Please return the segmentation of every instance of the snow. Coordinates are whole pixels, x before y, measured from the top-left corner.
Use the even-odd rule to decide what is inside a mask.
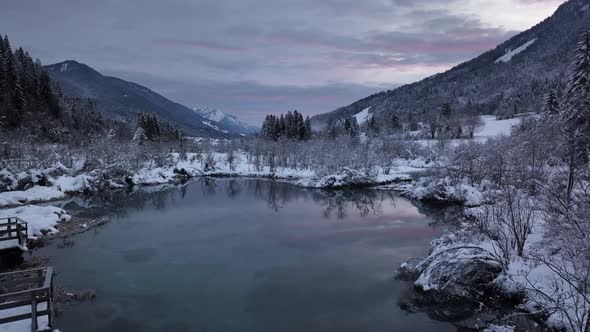
[[[309,188],[334,188],[350,186],[376,186],[383,185],[378,188],[387,189],[393,189],[387,185],[394,183],[411,181],[412,174],[422,172],[432,166],[424,160],[419,158],[414,160],[396,159],[392,161],[392,166],[387,168],[377,167],[367,170],[355,170],[344,167],[338,174],[331,174],[321,177],[315,176],[309,177],[304,177],[295,183],[296,185]]]
[[[497,120],[495,116],[491,115],[482,115],[481,119],[485,125],[475,132],[475,139],[486,139],[496,137],[503,135],[510,135],[512,127],[520,123],[521,119],[518,117],[507,119]]]
[[[295,169],[283,167],[279,167],[272,171],[268,166],[258,168],[253,164],[248,162],[247,154],[243,153],[236,153],[236,160],[233,170],[227,162],[227,155],[223,153],[214,153],[213,157],[215,164],[212,169],[204,170],[202,161],[197,159],[195,154],[188,154],[187,160],[180,160],[178,154],[171,154],[174,160],[174,167],[158,167],[154,168],[148,164],[136,172],[132,179],[135,184],[149,185],[162,184],[173,182],[178,175],[175,171],[184,170],[190,177],[207,176],[232,176],[255,177],[270,177],[282,179],[292,179],[311,178],[315,176],[315,171],[304,169]]]
[[[414,285],[426,291],[433,290],[441,290],[454,287],[457,271],[468,270],[470,262],[482,262],[493,263],[498,257],[498,248],[496,243],[485,236],[474,236],[473,230],[477,231],[477,227],[473,220],[478,217],[484,208],[481,204],[491,204],[483,200],[486,184],[474,187],[463,183],[455,184],[449,179],[424,178],[406,186],[406,192],[409,196],[419,199],[427,199],[438,198],[446,201],[463,200],[466,205],[470,203],[479,206],[465,209],[464,215],[472,218],[462,222],[462,227],[448,232],[438,239],[433,241],[429,256],[410,268],[408,263],[402,264],[401,268],[417,272],[419,276]],[[519,257],[515,251],[511,253],[506,266],[493,282],[501,290],[506,294],[525,294],[525,301],[521,308],[532,313],[547,308],[552,308],[558,298],[561,307],[571,317],[580,316],[584,311],[589,309],[580,296],[575,293],[564,279],[539,258],[556,262],[564,262],[560,252],[554,252],[546,248],[547,225],[542,214],[535,214],[535,220],[524,249],[524,257]],[[567,317],[564,311],[551,311],[547,318],[547,325],[559,330],[571,331],[571,327],[567,325]],[[494,332],[514,331],[513,327],[492,325],[483,331]],[[535,207],[540,203],[534,202]]]
[[[94,178],[92,176],[85,174],[81,174],[76,176],[61,176],[50,179],[53,184],[51,187],[36,185],[24,191],[12,191],[0,192],[0,208],[4,207],[24,205],[39,202],[51,201],[66,198],[67,193],[73,193],[80,192],[87,188],[91,187],[91,182]]]
[[[363,110],[355,115],[353,116],[355,117],[358,124],[360,125],[366,122],[372,118],[372,114],[369,113],[369,111],[371,108],[372,107],[368,107]]]
[[[209,121],[202,121],[202,123],[216,130],[224,133],[228,133],[228,131],[224,130],[221,129],[214,125]]]
[[[32,321],[29,319],[4,324],[0,324],[0,331],[5,332],[31,332],[31,325]],[[4,310],[0,311],[0,319],[17,315],[31,313],[31,305],[19,307]],[[47,330],[49,322],[48,318],[45,314],[44,316],[38,316],[38,330]],[[48,304],[44,303],[40,303],[36,305],[38,311],[46,310]]]
[[[210,107],[206,107],[202,109],[199,109],[193,108],[193,110],[202,116],[212,121],[219,122],[223,120],[226,116],[226,114],[216,109]]]
[[[66,211],[60,208],[52,206],[46,206],[28,205],[10,209],[4,209],[0,210],[0,218],[18,217],[28,223],[28,235],[31,240],[43,234],[43,232],[56,233],[59,231],[54,227],[60,222],[65,222],[70,220],[70,216],[66,212]]]
[[[508,49],[507,51],[506,49],[506,54],[496,60],[495,63],[503,62],[505,63],[510,62],[513,57],[518,54],[524,51],[525,50],[534,43],[536,42],[537,38],[535,38],[513,50]]]
[[[26,246],[20,246],[18,242],[18,240],[14,239],[13,240],[3,241],[0,242],[0,250],[10,249],[15,248],[19,248],[24,251],[26,251],[28,250]],[[6,230],[6,228],[2,228],[2,230]],[[2,238],[1,236],[0,239]]]
[[[227,114],[214,108],[210,107],[206,107],[202,109],[194,108],[193,109],[194,112],[202,116],[208,120],[215,122],[219,124],[223,124],[229,122],[231,126],[240,128],[236,131],[240,131],[245,134],[259,130],[254,126],[248,124],[242,121],[237,117],[233,115]],[[217,126],[210,122],[209,126],[214,125],[215,129],[219,130]]]
[[[36,186],[24,191],[12,191],[4,192],[0,193],[0,207],[5,206],[10,206],[21,205],[34,202],[46,201],[60,199],[65,197],[65,193],[61,191],[55,187],[51,187]]]
[[[514,332],[515,327],[511,326],[504,326],[494,325],[490,325],[490,326],[483,330],[483,332]]]
[[[415,183],[408,186],[405,191],[405,194],[414,199],[421,200],[426,200],[452,202],[459,202],[467,206],[478,206],[484,203],[484,198],[481,190],[470,185],[465,182],[461,182],[454,184],[452,180],[448,177],[441,179],[422,178]]]
[[[477,129],[472,140],[467,138],[459,139],[450,139],[445,141],[446,145],[452,148],[471,141],[481,142],[484,143],[489,139],[501,136],[509,136],[511,133],[512,127],[519,124],[522,118],[522,117],[530,115],[528,113],[516,116],[512,118],[499,120],[493,115],[481,115],[480,117],[483,123],[483,126]],[[436,148],[439,141],[435,139],[418,139],[413,141],[425,147],[432,149]],[[415,131],[414,136],[419,133]]]

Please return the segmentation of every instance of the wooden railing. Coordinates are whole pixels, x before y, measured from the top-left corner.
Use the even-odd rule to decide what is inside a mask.
[[[2,324],[4,324],[31,319],[31,332],[37,331],[42,327],[51,330],[53,322],[53,271],[52,267],[27,270],[0,274],[0,284],[4,293],[0,293],[0,315],[5,310],[17,308],[22,308],[22,310],[16,310],[14,315],[2,318],[4,315],[0,316],[0,330],[2,330]],[[43,316],[47,316],[47,326],[39,326],[39,318]],[[40,310],[38,306],[45,304]]]
[[[0,218],[0,242],[13,240],[17,240],[19,247],[24,248],[28,237],[28,224],[20,218],[16,217],[9,217],[7,218]]]

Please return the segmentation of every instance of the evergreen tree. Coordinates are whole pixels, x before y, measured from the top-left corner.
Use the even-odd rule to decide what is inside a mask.
[[[393,112],[391,115],[390,122],[390,126],[393,132],[394,132],[398,131],[402,129],[402,124],[398,115],[396,114],[398,113]]]
[[[312,136],[312,128],[311,121],[309,116],[307,116],[305,120],[305,126],[304,124],[305,132],[305,140],[309,140]]]
[[[294,140],[305,140],[311,138],[311,121],[308,116],[304,121],[303,115],[297,111],[289,112],[284,116],[282,114],[278,117],[274,115],[267,115],[262,125],[260,136],[266,140],[271,140],[276,141],[282,138]]]
[[[544,116],[552,116],[558,114],[559,110],[559,106],[558,99],[556,95],[554,90],[551,90],[547,95],[545,98],[543,108],[543,112]]]
[[[586,30],[581,35],[575,53],[572,69],[572,75],[566,89],[564,101],[566,110],[563,115],[565,123],[565,133],[570,145],[575,147],[575,161],[584,163],[588,163],[588,150],[590,147],[590,60],[590,30]]]
[[[378,124],[375,116],[373,116],[368,120],[367,125],[367,130],[370,134],[375,135],[377,135],[379,132],[379,126]]]

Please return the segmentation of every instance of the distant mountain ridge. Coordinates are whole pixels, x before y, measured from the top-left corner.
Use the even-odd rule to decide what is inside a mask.
[[[227,137],[239,134],[224,129],[222,125],[207,119],[185,106],[174,102],[141,85],[113,77],[103,75],[89,66],[72,60],[62,62],[44,67],[52,78],[59,83],[64,94],[68,96],[92,99],[96,102],[98,111],[109,117],[128,119],[135,122],[138,113],[143,112],[156,114],[161,118],[181,127],[189,136],[212,137]]]
[[[194,112],[207,119],[215,122],[220,125],[220,129],[233,133],[244,135],[253,134],[259,131],[258,127],[245,123],[236,116],[228,114],[211,107],[206,107],[202,109],[193,108]]]
[[[321,128],[351,117],[369,108],[372,116],[378,121],[385,123],[395,113],[407,122],[411,118],[426,121],[435,114],[442,104],[449,103],[456,112],[487,114],[495,114],[508,117],[513,114],[540,111],[545,95],[552,90],[558,93],[563,89],[568,78],[571,60],[581,30],[590,28],[590,0],[569,0],[561,5],[553,15],[528,30],[518,34],[495,48],[471,60],[461,64],[443,73],[437,74],[415,83],[405,85],[395,89],[375,94],[333,111],[315,116],[311,119],[315,128]]]

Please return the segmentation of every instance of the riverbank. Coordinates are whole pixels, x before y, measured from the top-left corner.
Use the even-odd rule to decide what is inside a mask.
[[[98,230],[77,234],[61,248],[63,240],[59,237],[35,251],[33,255],[51,257],[51,264],[59,274],[56,280],[61,286],[94,288],[98,294],[95,302],[71,306],[58,321],[61,331],[71,331],[82,320],[91,331],[103,330],[108,325],[115,332],[149,324],[150,328],[167,326],[228,331],[227,317],[248,331],[277,330],[251,327],[246,322],[256,323],[265,318],[279,324],[299,324],[300,330],[321,331],[321,322],[327,319],[342,328],[354,326],[377,330],[394,327],[418,326],[424,331],[455,331],[450,323],[432,321],[424,314],[408,315],[397,306],[398,294],[408,289],[408,283],[392,281],[392,261],[399,265],[407,256],[424,254],[431,239],[441,234],[442,226],[435,225],[409,201],[393,193],[370,190],[353,190],[339,191],[306,189],[281,181],[246,179],[224,179],[204,178],[160,191],[153,190],[159,187],[143,187],[131,192],[121,191],[100,195],[87,200],[73,198],[58,204],[68,210],[74,223],[78,216],[90,217],[108,215],[110,221]],[[146,321],[143,300],[169,304],[150,307],[157,311],[152,317],[168,317],[163,321]],[[182,302],[187,288],[200,295],[197,304]],[[201,321],[184,321],[186,310],[200,311]],[[99,321],[93,321],[96,312],[109,313]],[[269,291],[280,285],[280,295]],[[184,308],[178,312],[175,302]],[[242,314],[247,303],[248,315]]]
[[[481,329],[495,327],[489,331],[544,331],[549,330],[572,331],[577,318],[579,326],[584,326],[588,307],[583,296],[568,277],[573,275],[573,267],[560,264],[565,261],[561,252],[551,249],[546,236],[549,229],[539,202],[529,198],[519,198],[517,191],[503,192],[492,189],[485,183],[477,187],[469,186],[464,183],[452,184],[451,180],[423,177],[415,182],[385,187],[400,191],[404,196],[420,200],[463,205],[463,214],[441,238],[432,241],[429,256],[409,260],[399,266],[399,277],[413,282],[418,296],[413,303],[425,310],[434,305],[449,307],[449,312],[466,310],[478,319],[467,321],[467,327]],[[527,220],[505,221],[500,224],[493,224],[493,216],[499,217],[504,211],[501,206],[508,198],[513,200],[509,203],[519,207],[518,215],[526,210],[525,204],[530,208]],[[526,237],[521,253],[517,252],[514,242],[502,227],[522,227]]]
[[[536,255],[499,257],[497,244],[482,234],[476,227],[482,211],[482,206],[493,205],[494,201],[489,199],[490,188],[485,182],[475,187],[463,182],[456,183],[447,178],[436,178],[424,172],[434,166],[421,160],[398,160],[395,166],[386,171],[382,168],[369,172],[344,169],[338,175],[316,176],[315,172],[278,168],[272,171],[268,168],[259,170],[252,164],[248,163],[245,154],[238,158],[241,162],[233,166],[222,163],[226,155],[218,154],[215,169],[205,169],[199,160],[187,161],[177,159],[174,167],[144,168],[132,177],[105,180],[90,174],[73,174],[66,172],[60,175],[50,172],[33,173],[39,181],[32,187],[24,191],[2,193],[5,202],[11,202],[21,206],[0,210],[0,216],[18,216],[28,221],[33,220],[30,237],[33,242],[53,238],[61,238],[64,246],[68,246],[70,236],[100,225],[102,221],[96,223],[74,220],[62,209],[51,206],[24,205],[32,201],[39,202],[60,199],[73,195],[87,195],[106,190],[118,190],[135,186],[154,186],[177,182],[197,177],[257,177],[287,181],[301,187],[321,189],[335,189],[347,187],[366,187],[396,191],[409,198],[426,202],[465,205],[465,212],[459,226],[432,243],[429,257],[400,266],[403,275],[414,277],[414,285],[420,292],[442,298],[459,299],[483,303],[490,302],[490,307],[497,306],[496,298],[500,296],[510,299],[518,298],[523,300],[514,310],[534,313],[547,319],[548,327],[563,328],[563,317],[547,315],[543,305],[548,306],[539,295],[539,290],[548,291],[556,277],[555,273],[547,269],[539,259],[539,253],[543,257],[553,257],[544,251],[543,241],[545,229],[542,222],[536,222],[524,252]],[[480,322],[477,327],[481,328],[498,323],[498,317]],[[13,200],[15,197],[26,197],[22,199]]]
[[[244,153],[237,153],[232,161],[228,163],[228,155],[220,153],[213,154],[207,157],[189,153],[185,158],[180,158],[179,154],[171,153],[167,162],[168,166],[158,166],[148,162],[133,173],[95,170],[83,171],[80,167],[68,168],[59,163],[49,168],[40,170],[13,171],[5,170],[0,171],[0,218],[11,216],[19,217],[29,223],[29,237],[33,240],[43,235],[57,232],[56,224],[69,220],[67,213],[63,210],[44,205],[49,202],[61,200],[78,195],[92,195],[99,192],[114,190],[127,190],[131,188],[179,183],[192,178],[205,177],[232,177],[273,179],[290,182],[300,187],[322,189],[334,189],[350,187],[365,187],[410,181],[413,175],[423,171],[432,165],[420,159],[412,160],[397,159],[388,168],[376,167],[370,170],[355,170],[346,168],[337,174],[321,176],[309,169],[295,169],[280,167],[259,166]]]

